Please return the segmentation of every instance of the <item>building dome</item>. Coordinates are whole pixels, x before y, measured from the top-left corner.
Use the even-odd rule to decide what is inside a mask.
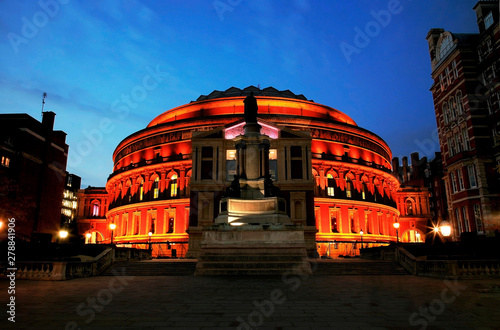
[[[311,146],[305,149],[304,167],[309,181],[314,185],[314,212],[309,215],[308,223],[315,225],[317,230],[316,238],[318,242],[355,242],[362,230],[366,239],[375,242],[389,242],[395,240],[392,224],[400,216],[396,206],[395,193],[399,187],[399,182],[391,172],[391,151],[387,144],[377,135],[358,126],[352,118],[338,110],[309,100],[288,90],[280,91],[271,87],[261,89],[251,86],[244,89],[232,88],[200,96],[197,100],[166,111],[152,120],[147,127],[125,138],[116,148],[113,155],[114,167],[106,185],[109,196],[109,208],[106,220],[117,224],[115,242],[143,242],[149,239],[149,231],[154,240],[179,244],[186,252],[190,226],[190,215],[198,204],[192,198],[190,182],[192,175],[192,137],[208,133],[215,149],[213,161],[219,172],[228,171],[224,162],[218,162],[229,157],[231,150],[219,140],[229,140],[241,133],[244,122],[244,98],[252,93],[256,97],[258,105],[257,119],[262,127],[261,133],[270,137],[273,150],[280,157],[288,157],[279,145],[279,141],[288,139],[296,132],[308,137]],[[220,192],[230,185],[229,174],[223,173],[217,184]],[[217,206],[210,211],[210,217],[217,215]],[[274,177],[276,186],[287,185]]]

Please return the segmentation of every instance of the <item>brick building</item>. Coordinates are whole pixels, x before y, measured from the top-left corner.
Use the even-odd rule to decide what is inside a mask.
[[[472,233],[491,236],[500,226],[500,184],[499,180],[500,148],[500,86],[499,82],[500,52],[499,7],[498,1],[479,1],[474,8],[477,18],[479,33],[455,33],[441,29],[431,29],[427,35],[432,71],[433,84],[430,89],[433,95],[444,171],[444,175],[448,204],[448,213],[454,227],[453,234],[456,240],[464,233]]]
[[[27,114],[0,114],[0,156],[1,160],[0,173],[0,218],[4,220],[10,218],[16,218],[16,236],[28,238],[34,233],[40,233],[51,234],[54,240],[60,229],[63,194],[65,182],[68,146],[65,142],[66,138],[66,132],[54,130],[55,112],[43,112],[43,118],[41,123]]]

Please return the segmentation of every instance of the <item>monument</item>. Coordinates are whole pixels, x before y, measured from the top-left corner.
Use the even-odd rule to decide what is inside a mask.
[[[194,275],[280,275],[287,271],[308,274],[312,273],[307,257],[303,226],[294,224],[286,212],[286,200],[280,196],[280,190],[273,185],[269,170],[269,137],[261,134],[261,127],[257,121],[257,101],[252,92],[244,101],[244,134],[232,138],[236,151],[236,175],[219,203],[219,214],[215,219],[214,224],[203,228],[197,267]]]

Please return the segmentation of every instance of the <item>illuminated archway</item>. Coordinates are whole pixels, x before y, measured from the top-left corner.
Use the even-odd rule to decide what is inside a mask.
[[[401,242],[410,243],[420,243],[425,242],[425,235],[422,231],[414,229],[410,229],[406,231],[405,231],[401,237],[400,240]]]

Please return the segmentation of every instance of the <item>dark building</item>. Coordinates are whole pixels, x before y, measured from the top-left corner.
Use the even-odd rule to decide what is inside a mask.
[[[431,60],[433,84],[430,89],[433,96],[441,150],[448,204],[448,212],[454,228],[453,234],[457,240],[463,232],[468,232],[491,236],[500,226],[500,188],[498,171],[500,162],[500,86],[499,81],[500,53],[499,6],[498,1],[479,1],[474,8],[477,18],[479,33],[469,34],[455,33],[441,29],[431,29],[427,35]]]
[[[43,118],[41,123],[27,114],[0,114],[0,218],[4,220],[10,218],[16,218],[16,236],[28,238],[33,233],[44,233],[51,234],[53,238],[59,232],[61,220],[61,210],[65,181],[68,146],[65,142],[66,133],[62,131],[54,131],[55,112],[43,112]]]
[[[79,176],[72,174],[66,172],[65,183],[63,194],[62,206],[61,213],[61,227],[70,231],[74,236],[78,233],[75,219],[77,214],[77,203],[78,201],[77,194],[80,189],[81,182],[81,178]]]

